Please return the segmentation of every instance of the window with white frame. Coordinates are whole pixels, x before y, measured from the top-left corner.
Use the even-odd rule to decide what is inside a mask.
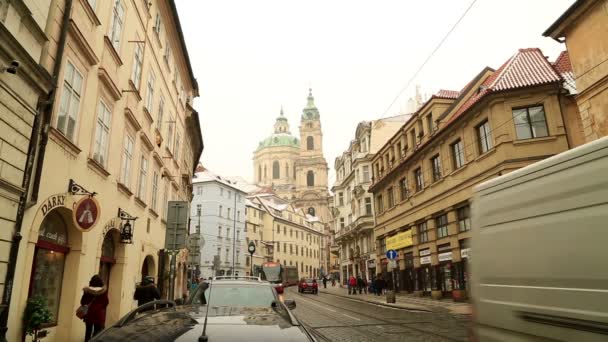
[[[95,142],[93,152],[93,159],[98,162],[101,166],[107,167],[107,154],[109,139],[109,135],[111,123],[111,111],[102,100],[99,102],[98,113],[96,122],[95,135]]]
[[[164,112],[164,108],[165,102],[164,98],[161,93],[159,102],[157,115],[156,122],[156,126],[159,132],[162,132],[162,128]]]
[[[121,0],[115,0],[112,12],[112,19],[110,27],[109,38],[111,42],[113,47],[118,51],[120,47],[121,41],[121,37],[124,24],[124,18],[125,10]]]
[[[151,206],[152,210],[156,211],[157,209],[157,202],[158,190],[159,174],[157,170],[154,170],[153,174],[152,183],[152,189]]]
[[[140,199],[145,201],[146,191],[147,176],[148,168],[148,160],[145,154],[142,153],[140,164],[140,169],[139,180],[137,196]]]
[[[167,126],[167,141],[165,146],[172,152],[173,144],[174,127],[173,129],[174,123],[174,119],[172,115],[170,115],[170,119]]]
[[[66,64],[63,87],[59,110],[57,124],[57,129],[65,135],[70,141],[74,142],[76,138],[75,134],[76,130],[83,79],[82,75],[74,65],[69,60]]]
[[[147,89],[146,97],[145,106],[149,113],[153,113],[154,96],[154,92],[155,76],[154,74],[151,70],[148,76]]]
[[[141,80],[142,72],[143,55],[143,51],[142,44],[136,43],[135,46],[134,57],[132,71],[131,79],[136,88],[139,89]]]
[[[179,161],[180,150],[181,136],[179,132],[180,131],[176,131],[176,136],[174,149],[173,153],[175,161]]]
[[[121,173],[120,182],[129,188],[130,184],[131,164],[132,164],[133,154],[134,141],[133,137],[126,133],[124,137],[123,148],[123,157]]]

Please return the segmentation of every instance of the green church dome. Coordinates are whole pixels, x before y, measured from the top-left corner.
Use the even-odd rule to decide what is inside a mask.
[[[259,143],[257,150],[260,150],[268,147],[272,147],[285,146],[298,148],[300,147],[300,143],[299,139],[289,134],[285,133],[275,133],[266,138]]]

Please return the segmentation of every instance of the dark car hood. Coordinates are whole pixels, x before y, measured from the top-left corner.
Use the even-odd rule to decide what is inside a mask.
[[[209,307],[209,315],[206,334],[210,342],[219,341],[310,341],[306,333],[297,325],[293,325],[287,317],[278,313],[272,308],[213,307]],[[94,341],[171,341],[185,342],[197,341],[202,332],[206,311],[206,306],[180,306],[176,311],[165,309],[143,314],[121,327],[112,327],[101,333]]]

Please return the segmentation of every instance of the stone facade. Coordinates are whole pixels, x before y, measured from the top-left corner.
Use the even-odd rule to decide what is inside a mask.
[[[401,290],[434,297],[451,296],[456,300],[465,299],[468,288],[468,267],[466,261],[470,254],[470,207],[473,187],[482,182],[567,150],[571,147],[569,134],[576,132],[576,127],[566,127],[565,116],[576,116],[576,108],[561,106],[563,97],[568,96],[564,88],[564,80],[539,49],[521,49],[497,70],[486,68],[460,91],[450,92],[443,91],[431,97],[373,157],[374,175],[370,190],[375,196],[376,224],[374,230],[378,248],[378,273]],[[388,248],[398,251],[397,270],[391,272],[385,254]],[[575,113],[563,113],[572,109]],[[529,75],[536,75],[532,81]]]
[[[322,140],[323,139],[319,112],[314,103],[314,98],[311,91],[307,99],[307,104],[303,111],[299,128],[300,134],[300,140],[291,134],[288,122],[284,116],[282,110],[274,125],[274,133],[260,142],[254,154],[253,162],[254,170],[254,182],[263,187],[271,187],[278,196],[293,203],[296,207],[304,209],[306,213],[318,217],[324,222],[329,222],[327,173],[328,169],[326,161],[323,155]]]
[[[608,39],[608,0],[577,0],[543,35],[551,37],[560,42],[565,42],[574,73],[572,81],[576,85],[577,93],[576,100],[578,104],[586,141],[588,142],[608,135],[608,62]]]
[[[365,121],[358,124],[355,135],[347,150],[335,160],[336,181],[332,189],[333,194],[332,203],[333,210],[332,227],[335,233],[335,238],[334,242],[337,247],[340,263],[339,270],[343,285],[351,275],[360,276],[367,280],[371,280],[376,273],[376,248],[373,235],[374,220],[373,197],[368,191],[371,180],[372,172],[371,160],[380,147],[398,130],[409,117],[409,115],[401,115],[372,121]]]
[[[52,307],[54,322],[45,341],[83,340],[85,326],[73,313],[80,304],[81,290],[95,273],[99,273],[106,281],[110,303],[107,309],[106,327],[137,306],[132,299],[136,284],[145,276],[154,276],[167,298],[168,276],[167,253],[163,253],[166,229],[167,203],[172,200],[190,201],[192,194],[191,178],[203,148],[197,112],[191,106],[193,97],[198,96],[198,87],[192,72],[174,1],[120,1],[52,0],[45,27],[49,39],[42,50],[41,65],[50,73],[57,71],[57,88],[48,111],[44,113],[41,141],[35,153],[45,159],[35,161],[40,174],[33,179],[29,208],[25,213],[10,310],[8,340],[21,340],[23,311],[29,297],[36,295],[45,296]],[[77,223],[88,216],[76,216],[73,205],[90,196],[98,203],[96,218],[96,225],[86,229],[78,228]],[[187,251],[183,249],[177,253],[175,298],[181,298],[186,289]],[[119,218],[119,208],[134,218],[132,244],[122,238],[126,221]],[[68,191],[68,186],[72,181],[95,195]],[[65,46],[61,43],[62,32],[66,33]],[[67,12],[67,26],[61,26]],[[54,55],[64,47],[62,56]]]

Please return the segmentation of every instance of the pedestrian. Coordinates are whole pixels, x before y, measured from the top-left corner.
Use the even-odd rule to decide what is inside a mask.
[[[379,276],[376,281],[375,288],[376,286],[376,295],[381,297],[383,289],[385,285],[385,282],[382,276]]]
[[[324,288],[327,288],[327,277],[325,276],[323,276],[323,284]]]
[[[357,277],[357,289],[360,295],[361,294],[362,294],[363,281],[361,276],[359,274]]]
[[[154,283],[154,278],[150,276],[145,276],[140,285],[136,287],[133,299],[138,301],[138,306],[141,306],[147,303],[160,298],[160,294]]]
[[[80,301],[81,306],[86,306],[86,313],[82,320],[85,322],[85,342],[89,341],[94,336],[104,329],[106,316],[106,308],[109,304],[109,300],[107,294],[107,289],[99,275],[94,275],[89,282],[89,286],[83,288],[83,294]]]
[[[351,275],[348,282],[349,290],[349,294],[353,294],[354,295],[356,294],[357,286],[357,282],[356,278],[352,275]]]
[[[332,287],[335,287],[335,282],[336,284],[335,277],[332,277],[331,282]]]
[[[368,294],[368,286],[367,282],[365,278],[362,278],[362,283],[363,281],[362,287],[365,294]]]

